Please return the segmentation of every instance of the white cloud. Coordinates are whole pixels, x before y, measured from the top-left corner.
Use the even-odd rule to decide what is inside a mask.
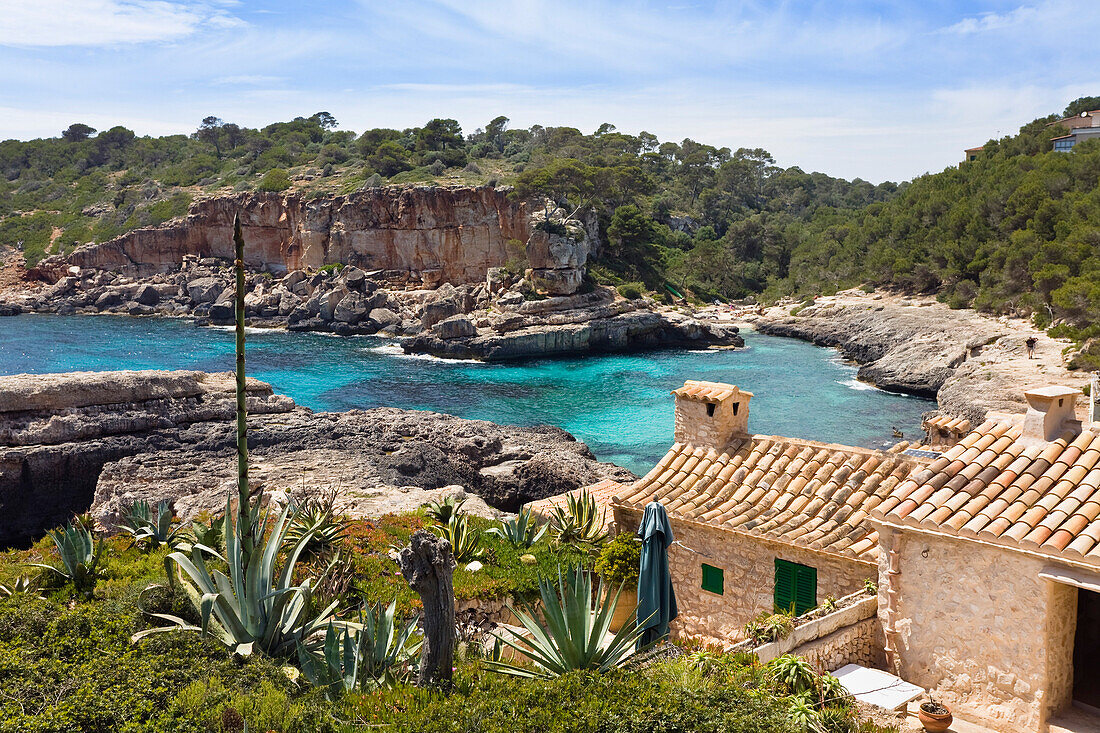
[[[0,0],[0,45],[23,47],[32,46],[91,46],[175,40],[192,34],[202,26],[224,28],[240,25],[241,21],[221,10],[200,4],[188,4],[156,0]]]

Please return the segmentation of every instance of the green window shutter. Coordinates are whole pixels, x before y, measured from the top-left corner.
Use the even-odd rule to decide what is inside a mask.
[[[712,566],[706,564],[702,564],[702,589],[720,595],[724,594],[724,573],[722,569]]]
[[[799,565],[797,567],[795,590],[795,606],[796,614],[802,614],[816,607],[816,593],[817,585],[816,568]]]
[[[793,564],[777,558],[775,564],[774,606],[776,610],[787,612],[795,601],[794,592],[794,577],[795,573]]]
[[[774,605],[777,610],[787,612],[793,610],[797,616],[817,606],[816,595],[817,585],[816,568],[786,561],[776,558],[775,563],[775,578]]]

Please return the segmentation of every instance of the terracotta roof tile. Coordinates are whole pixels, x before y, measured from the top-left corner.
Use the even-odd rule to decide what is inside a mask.
[[[1100,565],[1100,426],[1087,427],[1081,433],[1067,432],[1054,441],[1026,446],[1019,425],[1009,421],[987,421],[932,463],[901,481],[871,512],[871,518],[952,533]]]
[[[672,394],[680,398],[704,402],[717,403],[729,398],[744,394],[751,398],[752,394],[729,384],[692,380],[687,380],[682,388],[672,390]]]

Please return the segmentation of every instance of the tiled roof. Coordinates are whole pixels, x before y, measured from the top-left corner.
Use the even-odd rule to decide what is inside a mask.
[[[696,401],[716,403],[740,394],[745,394],[751,398],[753,395],[728,384],[691,380],[687,380],[683,387],[671,391],[677,397]]]
[[[970,428],[970,422],[965,418],[960,417],[954,418],[950,416],[942,415],[929,418],[924,421],[922,427],[927,430],[929,427],[933,427],[947,430],[962,434],[968,432]]]
[[[921,527],[1100,565],[1100,429],[1095,425],[1077,434],[1069,430],[1057,440],[1035,444],[1020,440],[1021,428],[1011,421],[988,421],[895,488],[892,494],[874,509],[874,517],[892,523]]]
[[[677,442],[651,472],[618,494],[620,505],[640,509],[655,498],[661,501],[673,519],[686,520],[869,561],[877,559],[877,532],[864,519],[909,475],[922,467],[926,461],[892,452],[884,452],[777,437],[756,435],[735,439],[722,451]]]

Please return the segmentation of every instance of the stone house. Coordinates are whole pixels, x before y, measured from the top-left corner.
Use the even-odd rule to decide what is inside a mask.
[[[960,716],[999,731],[1045,731],[1074,704],[1096,712],[1100,705],[1100,424],[1080,424],[1073,409],[1080,391],[1058,386],[1026,391],[1029,409],[1022,419],[989,419],[928,465],[905,479],[871,512],[870,523],[877,528],[880,566],[879,605],[889,667],[906,680],[930,689]]]
[[[925,458],[748,432],[750,393],[728,384],[690,381],[675,391],[675,444],[647,476],[628,486],[607,481],[595,488],[608,500],[615,524],[626,531],[636,529],[646,504],[656,499],[668,510],[677,541],[668,554],[681,615],[673,624],[674,635],[728,643],[744,638],[744,625],[761,612],[792,608],[800,614],[829,597],[838,598],[859,590],[878,573],[879,536],[864,518],[906,478],[925,465]]]

